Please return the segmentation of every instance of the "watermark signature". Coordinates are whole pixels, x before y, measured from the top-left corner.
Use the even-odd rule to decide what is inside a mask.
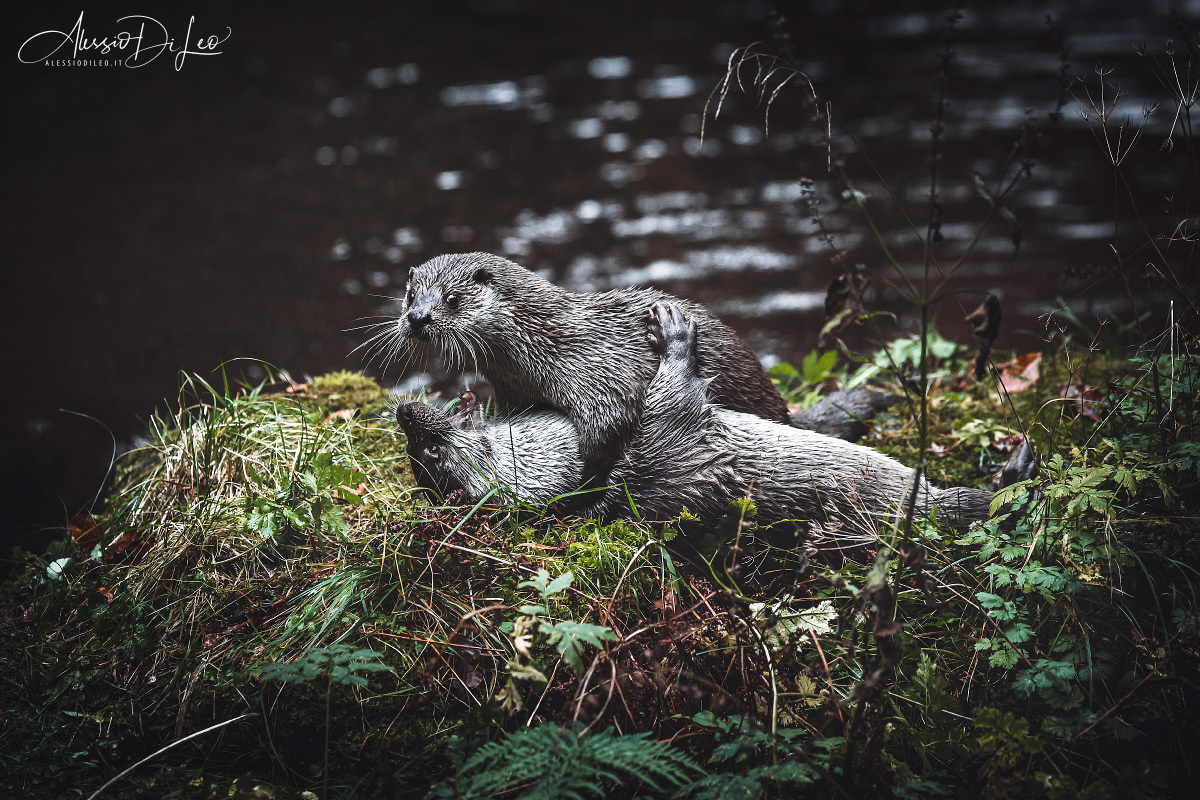
[[[120,18],[115,22],[122,30],[102,36],[89,35],[84,26],[84,12],[81,11],[73,27],[69,31],[49,30],[31,35],[18,49],[18,58],[22,63],[31,64],[41,63],[47,66],[123,66],[127,68],[140,68],[155,61],[164,54],[173,54],[174,70],[180,71],[188,56],[212,56],[221,54],[220,46],[231,37],[231,29],[226,27],[223,34],[198,35],[193,39],[194,16],[190,17],[185,37],[178,42],[158,20],[144,15],[133,15]]]

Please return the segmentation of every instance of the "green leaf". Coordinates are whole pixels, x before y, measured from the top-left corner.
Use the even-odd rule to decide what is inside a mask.
[[[837,351],[831,350],[823,354],[813,351],[809,352],[802,360],[802,369],[803,381],[807,384],[819,384],[828,377],[836,364]]]
[[[74,559],[69,557],[65,557],[54,560],[47,566],[46,571],[47,577],[52,580],[57,580],[61,579],[66,568],[72,563]]]
[[[862,210],[865,206],[865,202],[869,196],[860,190],[847,188],[843,191],[842,195],[848,209],[855,210]]]
[[[574,576],[572,571],[568,571],[552,581],[544,590],[544,595],[549,596],[556,594],[563,591],[572,585]]]
[[[539,670],[528,664],[521,663],[515,659],[509,661],[508,666],[510,675],[515,679],[530,681],[535,681],[541,683],[548,683],[548,678]]]
[[[311,494],[316,494],[318,491],[318,481],[316,476],[310,471],[304,471],[297,475],[299,484]]]
[[[610,628],[569,620],[565,620],[556,624],[547,631],[544,623],[543,628],[564,659],[577,675],[583,672],[582,649],[585,644],[598,648],[603,647],[603,641],[616,641],[618,637]]]
[[[978,194],[991,205],[994,205],[994,201],[989,191],[987,189],[983,177],[977,173],[973,175],[975,188]]]
[[[801,375],[794,366],[786,362],[780,362],[767,370],[768,375],[774,378],[788,378],[796,380],[801,380]]]
[[[993,650],[989,656],[989,664],[994,667],[1009,669],[1013,668],[1019,660],[1020,656],[1018,651],[1008,646]]]
[[[519,583],[518,588],[530,587],[535,589],[544,596],[546,593],[546,589],[550,579],[549,574],[544,568],[539,568],[534,578]]]

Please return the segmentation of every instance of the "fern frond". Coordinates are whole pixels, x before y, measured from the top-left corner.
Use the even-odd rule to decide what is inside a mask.
[[[582,736],[549,722],[533,727],[517,730],[496,741],[484,744],[464,760],[458,770],[454,795],[465,800],[481,800],[518,789],[520,800],[583,800],[606,797],[611,786],[641,785],[658,792],[675,792],[706,772],[682,750],[655,740],[647,733],[620,735],[609,729]]]

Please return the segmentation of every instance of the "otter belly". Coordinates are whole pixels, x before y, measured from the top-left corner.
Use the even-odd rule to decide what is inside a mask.
[[[574,426],[564,415],[554,412],[535,412],[491,423],[487,431],[489,442],[487,462],[474,465],[484,476],[488,485],[495,487],[507,502],[526,505],[544,505],[557,497],[578,489],[583,481],[583,465],[578,453],[578,435]]]

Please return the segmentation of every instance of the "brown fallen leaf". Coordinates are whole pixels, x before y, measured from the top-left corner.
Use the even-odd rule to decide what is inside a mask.
[[[105,550],[105,556],[110,559],[120,558],[131,564],[137,564],[148,550],[150,545],[150,540],[139,536],[139,531],[135,529],[129,529],[116,538]]]
[[[1025,438],[1024,434],[1017,433],[998,439],[990,444],[991,448],[1001,453],[1011,453],[1023,442]]]
[[[307,383],[298,383],[294,384],[291,384],[284,390],[288,393],[299,393],[305,391],[308,387]]]
[[[1059,396],[1067,400],[1064,406],[1070,413],[1098,422],[1102,420],[1102,408],[1105,403],[1105,399],[1102,393],[1094,387],[1086,385],[1081,387],[1073,384],[1063,386]]]
[[[86,547],[94,544],[100,538],[101,530],[96,523],[95,518],[88,514],[72,516],[68,523],[68,529],[72,539],[76,544]]]
[[[136,533],[132,530],[127,530],[115,539],[108,547],[106,553],[109,557],[119,555],[131,547],[137,540]]]
[[[1007,393],[1014,393],[1026,390],[1038,380],[1041,355],[1040,353],[1028,353],[1016,357],[1011,361],[1001,365],[997,369],[1002,385]]]
[[[356,409],[342,409],[328,415],[324,422],[327,424],[338,420],[347,422],[351,420],[356,413]]]
[[[865,265],[857,264],[834,277],[828,287],[825,302],[825,322],[819,335],[819,348],[826,348],[827,339],[849,326],[857,317],[866,314],[862,297],[868,283]]]

